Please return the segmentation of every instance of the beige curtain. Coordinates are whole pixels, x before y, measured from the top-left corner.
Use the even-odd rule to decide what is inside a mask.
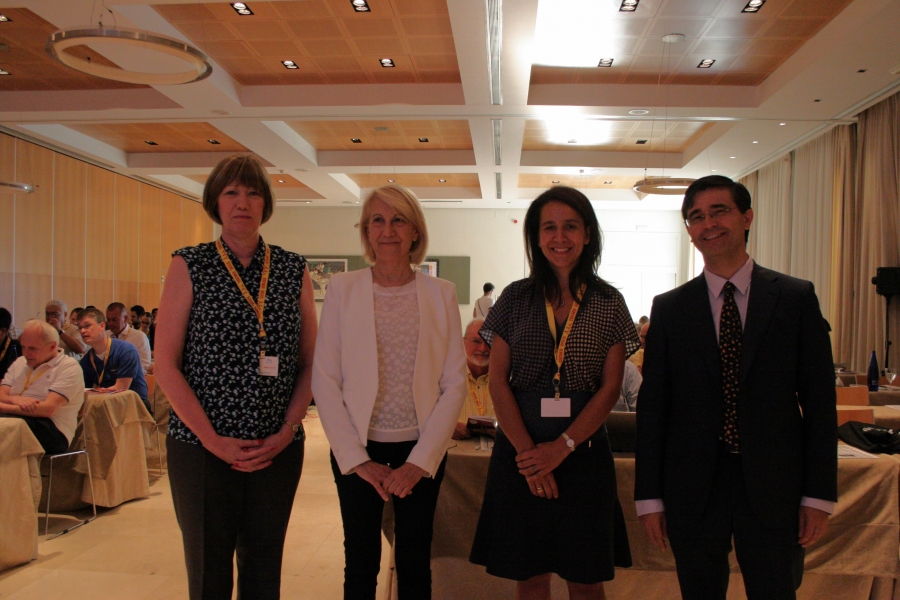
[[[755,261],[762,266],[784,273],[790,273],[792,222],[792,204],[791,191],[792,165],[791,155],[788,154],[756,171],[755,187],[747,186],[753,199],[754,222],[751,226],[748,251]],[[752,175],[740,181],[745,184],[752,183]]]
[[[847,355],[854,369],[864,370],[872,350],[876,350],[880,367],[884,366],[885,330],[885,299],[877,294],[871,280],[880,266],[900,266],[900,94],[891,97],[860,114],[858,125],[858,150],[857,205],[846,216],[857,219],[856,223],[845,223],[844,232],[849,234],[843,242],[854,244],[859,252],[844,253],[843,271],[854,288],[854,301],[849,305],[841,305],[842,317],[849,325],[842,324],[842,331],[847,330],[850,343],[841,346],[842,356]],[[891,326],[890,338],[894,343],[891,352],[891,366],[897,368],[900,364],[900,297],[893,297],[890,316]]]

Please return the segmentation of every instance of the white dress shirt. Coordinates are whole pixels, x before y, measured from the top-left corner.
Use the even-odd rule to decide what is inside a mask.
[[[126,325],[116,338],[127,342],[136,348],[139,354],[143,373],[146,375],[152,361],[152,356],[149,341],[146,335],[142,331],[135,329],[130,325]],[[106,332],[107,337],[113,337],[112,332],[107,329]]]

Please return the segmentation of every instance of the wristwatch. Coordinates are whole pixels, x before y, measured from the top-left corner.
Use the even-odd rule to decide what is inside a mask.
[[[566,445],[570,451],[570,452],[574,452],[576,448],[576,444],[574,440],[567,434],[564,431],[561,435],[565,441]]]
[[[294,434],[296,435],[299,431],[302,425],[298,423],[299,424],[295,424],[287,420],[284,420],[283,423],[289,425],[293,431]]]

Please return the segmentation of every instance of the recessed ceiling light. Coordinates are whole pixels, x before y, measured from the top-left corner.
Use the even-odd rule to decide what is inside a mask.
[[[354,143],[362,143],[361,139],[359,138],[351,138],[351,142]]]
[[[560,180],[552,180],[552,184],[559,184],[560,182]]]
[[[578,140],[573,138],[568,140],[567,143],[572,144],[577,144],[578,142],[576,141]]]
[[[395,67],[394,61],[392,59],[388,58],[381,58],[380,61],[381,66],[385,68],[391,68]]]
[[[604,181],[604,185],[610,185],[614,182],[610,181]]]
[[[12,74],[11,73],[2,68],[0,68],[0,76],[4,76]]]
[[[649,114],[650,111],[645,109],[634,109],[627,112],[632,115],[644,115]]]
[[[424,143],[430,142],[428,141],[430,140],[426,137],[419,137],[418,140],[419,142]]]
[[[282,184],[286,183],[286,181],[282,179],[277,180],[278,183],[282,183]]]
[[[764,4],[766,0],[749,0],[749,1],[742,10],[741,12],[748,13],[758,12]]]
[[[214,139],[208,139],[207,142],[213,145],[220,145],[220,142]]]
[[[753,144],[757,144],[760,143],[756,140],[752,141]]]
[[[388,183],[394,183],[397,181],[394,179],[387,179]]]
[[[814,102],[817,103],[822,101],[820,100],[822,99],[814,99],[813,103]]]
[[[868,70],[866,69],[861,69],[857,70],[857,73],[864,73]]]
[[[785,126],[786,124],[786,122],[783,122],[779,123],[779,126]]]
[[[445,179],[439,179],[439,182],[441,183],[445,183],[448,181]]]
[[[149,140],[145,140],[145,144],[153,146],[157,146],[158,145],[155,141]]]
[[[711,172],[717,172],[717,170],[713,169],[712,168]]]
[[[698,64],[697,68],[709,68],[715,63],[715,59],[704,59]]]
[[[297,64],[293,61],[289,60],[284,60],[280,62],[287,68],[290,69],[297,69],[299,68]]]
[[[2,14],[0,14],[0,22],[11,22],[11,19]]]
[[[368,5],[366,0],[351,0],[351,4],[356,12],[370,12],[370,8]]]
[[[612,58],[601,58],[597,66],[600,67],[610,67],[613,65],[614,59]]]
[[[253,13],[245,3],[238,2],[236,3],[231,3],[232,8],[241,16],[246,16],[253,15]]]
[[[636,141],[637,146],[638,145],[643,145],[647,143],[649,141],[645,139],[640,139]]]
[[[623,0],[618,11],[623,12],[634,12],[639,4],[639,0]]]
[[[733,156],[728,157],[731,159],[735,159],[737,157]]]

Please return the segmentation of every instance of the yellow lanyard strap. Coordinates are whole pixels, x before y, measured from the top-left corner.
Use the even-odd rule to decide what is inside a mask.
[[[6,339],[6,341],[1,354],[0,352],[0,361],[2,361],[6,354],[11,342],[11,339],[8,333]]]
[[[470,391],[474,399],[476,406],[477,411],[480,416],[484,416],[486,412],[486,408],[485,403],[482,399],[479,399],[476,388],[472,383],[472,379],[470,376],[467,381]]]
[[[565,347],[573,326],[575,318],[580,307],[580,303],[586,290],[586,284],[582,284],[577,296],[571,308],[560,339],[558,345],[556,345],[557,333],[554,311],[552,304],[546,300],[546,309],[549,327],[554,341],[555,347],[554,358],[558,368],[553,380],[556,399],[560,394],[559,387],[561,379],[561,368],[563,364],[565,356]]]
[[[98,371],[94,360],[95,356],[95,352],[92,350],[89,355],[92,366],[98,378],[97,380],[96,387],[100,387],[102,384],[103,376],[105,373],[105,369],[109,362],[111,357],[111,346],[112,338],[108,338],[106,353],[106,357],[103,364],[103,370],[99,372]]]
[[[32,383],[38,380],[45,374],[49,371],[50,366],[46,366],[46,368],[42,369],[37,377],[34,378],[34,381],[32,381],[32,377],[38,372],[33,370],[32,373],[26,376],[26,379],[21,393],[24,394],[24,392],[28,390]]]
[[[270,270],[271,256],[271,251],[267,244],[261,240],[265,251],[265,255],[258,297],[258,301],[254,301],[243,281],[237,272],[232,262],[227,255],[223,244],[220,237],[216,242],[217,249],[221,259],[245,299],[254,311],[257,317],[259,324],[259,338],[266,338],[266,333],[264,327],[264,307]],[[264,356],[264,349],[260,354]]]

